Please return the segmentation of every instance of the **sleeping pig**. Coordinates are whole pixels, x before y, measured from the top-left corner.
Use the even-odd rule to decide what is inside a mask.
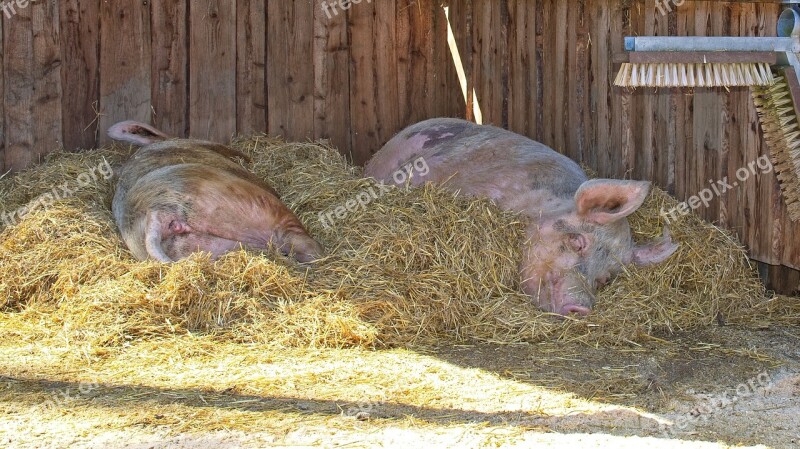
[[[374,155],[365,168],[365,174],[381,181],[397,183],[395,172],[414,174],[408,167],[423,161],[428,168],[424,176],[411,176],[410,183],[415,186],[430,181],[471,196],[488,198],[504,209],[519,212],[528,217],[527,240],[522,250],[523,257],[519,267],[522,288],[542,310],[563,315],[589,313],[595,301],[594,291],[605,284],[627,264],[646,265],[665,261],[677,248],[666,231],[659,240],[643,245],[634,245],[627,217],[641,206],[649,191],[649,182],[605,179],[590,180],[575,162],[544,145],[517,134],[496,127],[479,125],[459,119],[437,118],[421,122],[404,129]]]
[[[281,202],[277,193],[267,184],[232,159],[246,156],[226,146],[211,142],[191,139],[170,139],[160,131],[144,123],[125,121],[113,125],[107,132],[111,138],[141,146],[120,171],[112,207],[115,221],[126,244],[136,258],[143,260],[150,258],[164,262],[176,261],[198,251],[210,252],[213,258],[239,248],[266,249],[270,244],[301,262],[310,262],[324,255],[323,247],[311,237],[294,213]]]

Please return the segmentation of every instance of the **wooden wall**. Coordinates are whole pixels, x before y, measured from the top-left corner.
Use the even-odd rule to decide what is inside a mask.
[[[474,118],[473,89],[485,123],[500,125],[532,137],[596,169],[604,177],[650,179],[683,200],[699,192],[711,181],[733,176],[738,169],[766,152],[748,89],[641,89],[631,91],[611,86],[626,35],[704,35],[773,36],[780,6],[774,2],[687,1],[664,16],[651,0],[364,0],[329,18],[320,0],[159,0],[148,2],[85,0],[41,0],[3,20],[0,71],[0,169],[20,170],[57,148],[88,148],[105,142],[104,130],[119,119],[147,120],[169,133],[224,141],[236,133],[267,132],[291,139],[327,138],[357,163],[362,163],[400,128],[432,115]],[[738,232],[756,259],[769,264],[800,268],[800,228],[787,219],[773,175],[757,176],[697,211],[707,219]],[[447,20],[443,6],[447,6],[468,83],[465,100],[447,42]]]
[[[267,132],[291,139],[326,138],[361,163],[403,125],[432,116],[462,115],[465,107],[447,45],[447,23],[442,9],[432,2],[413,3],[406,0],[363,0],[346,11],[339,9],[328,17],[317,0],[162,0],[151,1],[41,0],[2,20],[0,112],[0,169],[18,170],[40,161],[43,155],[59,148],[88,148],[106,142],[105,130],[120,119],[148,120],[167,133],[225,141],[237,133]]]

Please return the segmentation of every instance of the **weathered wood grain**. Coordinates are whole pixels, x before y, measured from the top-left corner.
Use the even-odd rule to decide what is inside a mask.
[[[464,100],[464,110],[455,115],[458,117],[462,117],[468,120],[475,121],[474,94],[475,85],[474,76],[472,76],[472,64],[473,58],[472,45],[473,39],[472,12],[473,4],[472,0],[451,0],[449,3],[449,21],[453,30],[454,37],[461,61],[461,66],[466,83],[463,87],[459,84],[458,88]]]
[[[330,17],[321,8],[315,8],[314,17],[314,41],[313,46],[315,78],[314,83],[314,137],[328,140],[336,147],[346,152],[351,148],[350,93],[350,44],[348,34],[347,14],[341,14]]]
[[[350,130],[352,147],[350,152],[350,156],[354,162],[361,163],[366,162],[370,156],[380,148],[382,140],[379,132],[382,128],[382,118],[377,115],[377,101],[380,101],[377,82],[374,75],[379,70],[377,66],[376,43],[372,38],[375,32],[375,4],[366,4],[353,9],[349,12],[348,21],[350,29],[351,41],[349,74],[351,93],[350,108],[351,126]],[[398,14],[397,24],[403,23],[403,18]],[[398,48],[402,45],[400,36],[398,36]],[[397,4],[398,9],[402,4]],[[402,103],[397,106],[402,107]]]
[[[61,61],[62,111],[63,147],[68,150],[92,148],[97,142],[100,131],[99,122],[96,111],[99,107],[100,69],[99,63],[100,25],[100,0],[65,0],[58,3],[61,33]]]
[[[222,0],[202,0],[189,3],[190,18],[189,27],[189,83],[189,136],[223,142],[229,140],[236,131],[236,30],[237,4]]]
[[[100,2],[100,87],[98,140],[102,144],[110,141],[105,132],[114,123],[127,119],[151,122],[151,63],[152,59],[151,44],[151,20],[149,3],[135,2]]]
[[[33,51],[32,14],[31,8],[19,9],[11,20],[4,20],[3,29],[4,58],[3,62],[4,80],[5,144],[5,167],[15,172],[38,162],[38,153],[34,147],[35,138],[33,125],[34,81],[30,75],[35,71],[34,60],[31,56]]]
[[[236,132],[240,134],[249,134],[267,131],[267,118],[266,97],[267,93],[266,78],[266,0],[237,0],[237,16],[236,35],[237,39],[236,62]]]
[[[5,89],[2,87],[5,86],[5,49],[4,45],[0,44],[0,176],[7,174],[10,169],[6,170],[7,161],[6,158],[6,145],[5,102]],[[4,29],[3,20],[0,18],[0,39],[4,40]]]
[[[61,68],[62,64],[59,10],[58,5],[53,2],[37,2],[30,5],[32,20],[34,71],[30,74],[34,80],[33,112],[35,119],[33,123],[34,149],[37,159],[41,159],[46,154],[63,148],[63,132]]]
[[[189,55],[187,22],[188,17],[187,0],[179,0],[167,2],[152,2],[152,21],[154,32],[152,38],[151,90],[152,94],[152,124],[169,135],[186,137],[189,133],[189,100],[188,96],[189,86]]]
[[[313,62],[314,8],[320,7],[316,2],[300,1],[287,2],[281,1],[268,1],[267,49],[268,129],[271,134],[279,135],[292,140],[304,140],[314,137],[314,86],[315,80]],[[368,5],[360,5],[356,10],[360,10]],[[338,15],[346,13],[339,10]]]

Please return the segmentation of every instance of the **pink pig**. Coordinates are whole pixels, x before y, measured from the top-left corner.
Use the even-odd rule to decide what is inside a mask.
[[[512,132],[490,126],[479,125],[459,119],[439,118],[424,121],[406,128],[389,141],[367,164],[364,175],[386,182],[396,182],[394,174],[399,170],[412,174],[410,182],[415,186],[430,181],[471,196],[490,198],[502,209],[520,212],[530,219],[520,267],[522,289],[545,311],[565,315],[572,313],[589,314],[595,301],[594,292],[629,264],[644,265],[661,263],[678,249],[665,230],[663,238],[645,245],[634,245],[627,217],[641,206],[649,191],[650,182],[603,179],[590,180],[575,162],[544,145]],[[422,161],[425,172],[416,173],[408,166],[419,166]]]
[[[277,194],[270,186],[234,161],[231,157],[244,155],[224,145],[196,139],[171,139],[156,129],[144,123],[125,121],[113,125],[108,132],[111,138],[142,146],[120,170],[112,206],[114,217],[124,241],[135,257],[141,260],[150,258],[165,262],[177,261],[196,251],[209,252],[214,258],[242,247],[261,250],[273,244],[285,254],[289,254],[301,262],[310,262],[325,255],[323,247],[311,237],[295,214],[281,202]]]

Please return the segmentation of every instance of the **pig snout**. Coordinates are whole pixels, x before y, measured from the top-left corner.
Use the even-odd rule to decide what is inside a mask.
[[[559,313],[561,315],[567,316],[574,313],[583,316],[587,316],[591,311],[591,309],[586,307],[570,304],[571,305],[564,306]]]
[[[579,274],[568,274],[549,273],[540,278],[524,278],[522,285],[523,290],[541,310],[550,313],[566,316],[573,314],[585,316],[590,313],[595,302],[594,292],[587,284]]]

